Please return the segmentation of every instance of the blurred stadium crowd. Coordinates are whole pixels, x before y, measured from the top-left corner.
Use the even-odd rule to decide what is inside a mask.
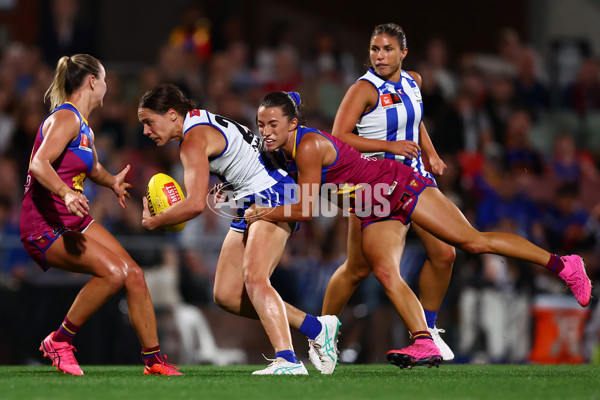
[[[567,69],[546,61],[511,28],[496,32],[497,52],[488,54],[475,53],[451,54],[450,44],[440,37],[432,37],[424,51],[410,53],[403,68],[421,73],[426,126],[433,142],[449,169],[437,179],[441,190],[457,204],[477,229],[514,232],[557,254],[578,253],[585,258],[592,281],[600,279],[600,61],[596,55],[579,54]],[[365,37],[364,59],[358,59],[340,45],[334,32],[323,30],[312,39],[311,52],[301,51],[288,37],[293,24],[275,26],[272,40],[252,50],[244,41],[229,41],[221,51],[211,47],[211,27],[202,14],[189,11],[157,51],[156,62],[132,73],[106,63],[108,91],[102,108],[91,115],[89,123],[95,133],[97,151],[103,165],[114,173],[131,163],[132,198],[126,210],[119,209],[111,192],[88,184],[84,191],[91,203],[91,215],[116,235],[140,265],[149,271],[149,282],[159,314],[177,304],[192,304],[215,316],[211,290],[217,255],[230,222],[208,210],[175,235],[146,232],[141,225],[141,199],[152,174],[164,172],[183,182],[177,147],[159,151],[143,134],[135,112],[142,92],[163,81],[177,84],[202,107],[245,124],[255,132],[256,105],[263,95],[274,90],[299,91],[305,104],[304,113],[310,125],[329,132],[344,92],[364,72],[368,45]],[[5,325],[21,329],[2,329],[0,363],[29,363],[40,358],[35,352],[41,334],[52,328],[81,283],[80,278],[53,271],[43,274],[22,249],[18,234],[21,199],[34,135],[49,109],[43,100],[59,56],[80,52],[94,54],[93,44],[81,32],[76,42],[53,35],[47,30],[35,46],[10,41],[0,55],[0,238],[0,307]],[[460,361],[527,362],[533,343],[532,309],[537,295],[551,295],[570,299],[560,282],[541,270],[525,268],[514,260],[485,255],[474,256],[458,251],[452,281],[437,323]],[[286,300],[306,311],[318,314],[329,275],[345,260],[346,221],[340,216],[309,221],[292,238],[272,281]],[[386,350],[406,342],[406,331],[376,282],[365,281],[344,312],[341,342],[342,362],[373,362],[382,360]],[[584,320],[586,327],[579,352],[589,362],[598,338],[598,305],[595,301]],[[413,284],[424,256],[418,240],[409,237],[401,274]],[[111,354],[93,353],[88,362],[125,362],[117,347]],[[118,299],[108,304],[105,318],[123,317]],[[124,341],[134,333],[111,330],[115,342]],[[98,331],[102,322],[90,322]],[[165,276],[171,277],[172,285],[165,284]]]

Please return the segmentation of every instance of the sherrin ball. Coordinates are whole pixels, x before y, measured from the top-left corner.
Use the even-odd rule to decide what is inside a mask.
[[[149,210],[153,216],[162,212],[185,197],[178,183],[171,177],[163,173],[158,173],[151,178],[149,182],[146,197],[148,201]],[[183,222],[178,224],[169,226],[164,226],[163,229],[168,232],[175,233],[179,232],[184,229],[186,222]]]

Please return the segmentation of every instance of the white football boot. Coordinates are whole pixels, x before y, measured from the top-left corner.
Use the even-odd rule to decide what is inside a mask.
[[[309,358],[314,367],[319,370],[322,374],[332,374],[337,364],[339,352],[337,346],[339,333],[339,329],[341,323],[335,314],[317,317],[322,325],[321,331],[317,337],[313,340],[309,339]]]
[[[255,371],[251,374],[256,375],[308,375],[308,372],[302,362],[297,363],[299,364],[291,363],[283,358],[279,357],[273,360],[267,359],[268,361],[272,361],[267,368],[260,370]]]
[[[439,333],[445,333],[445,329],[439,329],[436,327],[432,328],[428,328],[429,333],[431,334],[435,345],[438,347],[441,353],[444,362],[452,361],[455,357],[454,354],[450,348],[441,337]]]

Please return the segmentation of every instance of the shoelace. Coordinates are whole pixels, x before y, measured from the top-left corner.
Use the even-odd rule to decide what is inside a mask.
[[[179,371],[179,369],[178,365],[172,363],[168,363],[167,361],[167,357],[168,356],[164,355],[164,360],[161,360],[160,363],[161,364],[166,367]]]
[[[73,345],[66,343],[66,345],[59,348],[53,347],[54,353],[58,356],[58,360],[57,360],[59,364],[63,362],[72,364],[77,362],[73,353],[77,351]]]
[[[270,362],[269,366],[270,366],[275,363],[277,362],[277,358],[273,359],[270,359],[263,354],[265,353],[261,353],[261,354],[265,360]]]

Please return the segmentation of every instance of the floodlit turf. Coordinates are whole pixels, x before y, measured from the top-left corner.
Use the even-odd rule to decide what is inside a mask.
[[[14,400],[58,399],[62,400],[113,399],[146,399],[150,400],[187,399],[234,399],[238,400],[301,399],[463,399],[600,399],[600,367],[591,365],[557,366],[513,365],[443,365],[439,368],[418,367],[411,370],[403,370],[391,365],[371,364],[367,365],[340,365],[332,376],[321,376],[314,368],[308,367],[310,376],[252,376],[250,372],[263,366],[241,366],[225,367],[203,366],[181,366],[186,376],[179,377],[144,376],[140,366],[82,366],[86,376],[69,376],[58,373],[51,367],[0,366],[0,400]]]

